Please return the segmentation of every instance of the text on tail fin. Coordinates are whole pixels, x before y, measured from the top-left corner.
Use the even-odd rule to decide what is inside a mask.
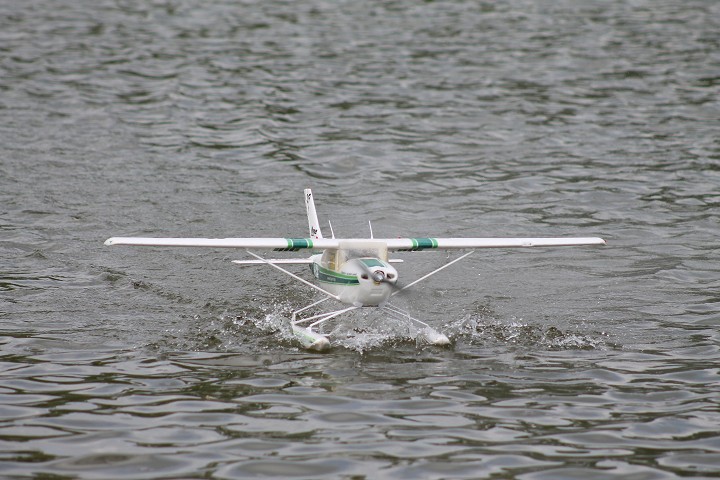
[[[311,189],[306,189],[304,190],[310,235],[310,238],[317,239],[322,239],[323,237],[320,228],[313,197]]]

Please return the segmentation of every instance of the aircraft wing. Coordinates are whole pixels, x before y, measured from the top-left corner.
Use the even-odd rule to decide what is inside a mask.
[[[464,249],[530,247],[572,246],[587,245],[605,245],[605,241],[598,237],[542,237],[538,238],[408,238],[386,239],[388,250],[403,251],[415,251],[429,249]]]
[[[302,249],[315,249],[338,248],[338,241],[334,239],[285,238],[162,238],[140,237],[111,237],[104,242],[106,246],[116,245],[145,246],[186,247],[227,248],[260,249],[267,249],[281,251],[296,251]]]
[[[345,239],[275,238],[163,238],[141,237],[112,237],[105,241],[105,245],[159,246],[172,247],[240,248],[247,249],[266,249],[280,251],[297,251],[303,249],[337,249],[344,242],[366,242],[370,241],[386,243],[389,251],[416,251],[428,249],[468,249],[491,248],[542,247],[592,245],[604,245],[605,241],[598,237],[551,237],[529,238],[423,238],[365,239],[349,240]]]

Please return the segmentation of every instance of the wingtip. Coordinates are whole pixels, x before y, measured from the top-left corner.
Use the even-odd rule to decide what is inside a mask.
[[[113,245],[114,238],[108,238],[104,243],[105,246],[109,246]]]

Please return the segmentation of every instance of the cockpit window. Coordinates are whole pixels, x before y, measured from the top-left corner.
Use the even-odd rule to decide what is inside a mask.
[[[366,265],[368,267],[383,267],[385,266],[382,262],[377,259],[373,258],[367,259],[369,258],[360,259],[360,261]]]
[[[378,259],[382,262],[387,262],[387,243],[378,240],[369,239],[365,240],[340,240],[338,247],[338,252],[342,252],[342,258],[338,258],[338,262],[343,263],[348,260],[353,259],[362,259],[373,258]]]

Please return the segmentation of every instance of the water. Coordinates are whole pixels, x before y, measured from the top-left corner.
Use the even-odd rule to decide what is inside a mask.
[[[720,475],[720,375],[719,134],[720,4],[713,1],[392,1],[112,1],[0,1],[0,469],[4,478],[522,478],[708,478]],[[606,248],[480,252],[427,281],[400,302],[453,340],[450,349],[417,345],[408,332],[370,314],[333,327],[344,333],[328,355],[305,353],[287,334],[287,317],[314,293],[276,272],[232,265],[242,252],[111,248],[101,245],[111,235],[300,236],[307,230],[301,189],[313,187],[322,223],[329,219],[340,236],[365,236],[370,219],[376,236],[512,236],[599,235],[609,240]],[[443,252],[404,254],[400,280],[408,281],[448,261]]]

